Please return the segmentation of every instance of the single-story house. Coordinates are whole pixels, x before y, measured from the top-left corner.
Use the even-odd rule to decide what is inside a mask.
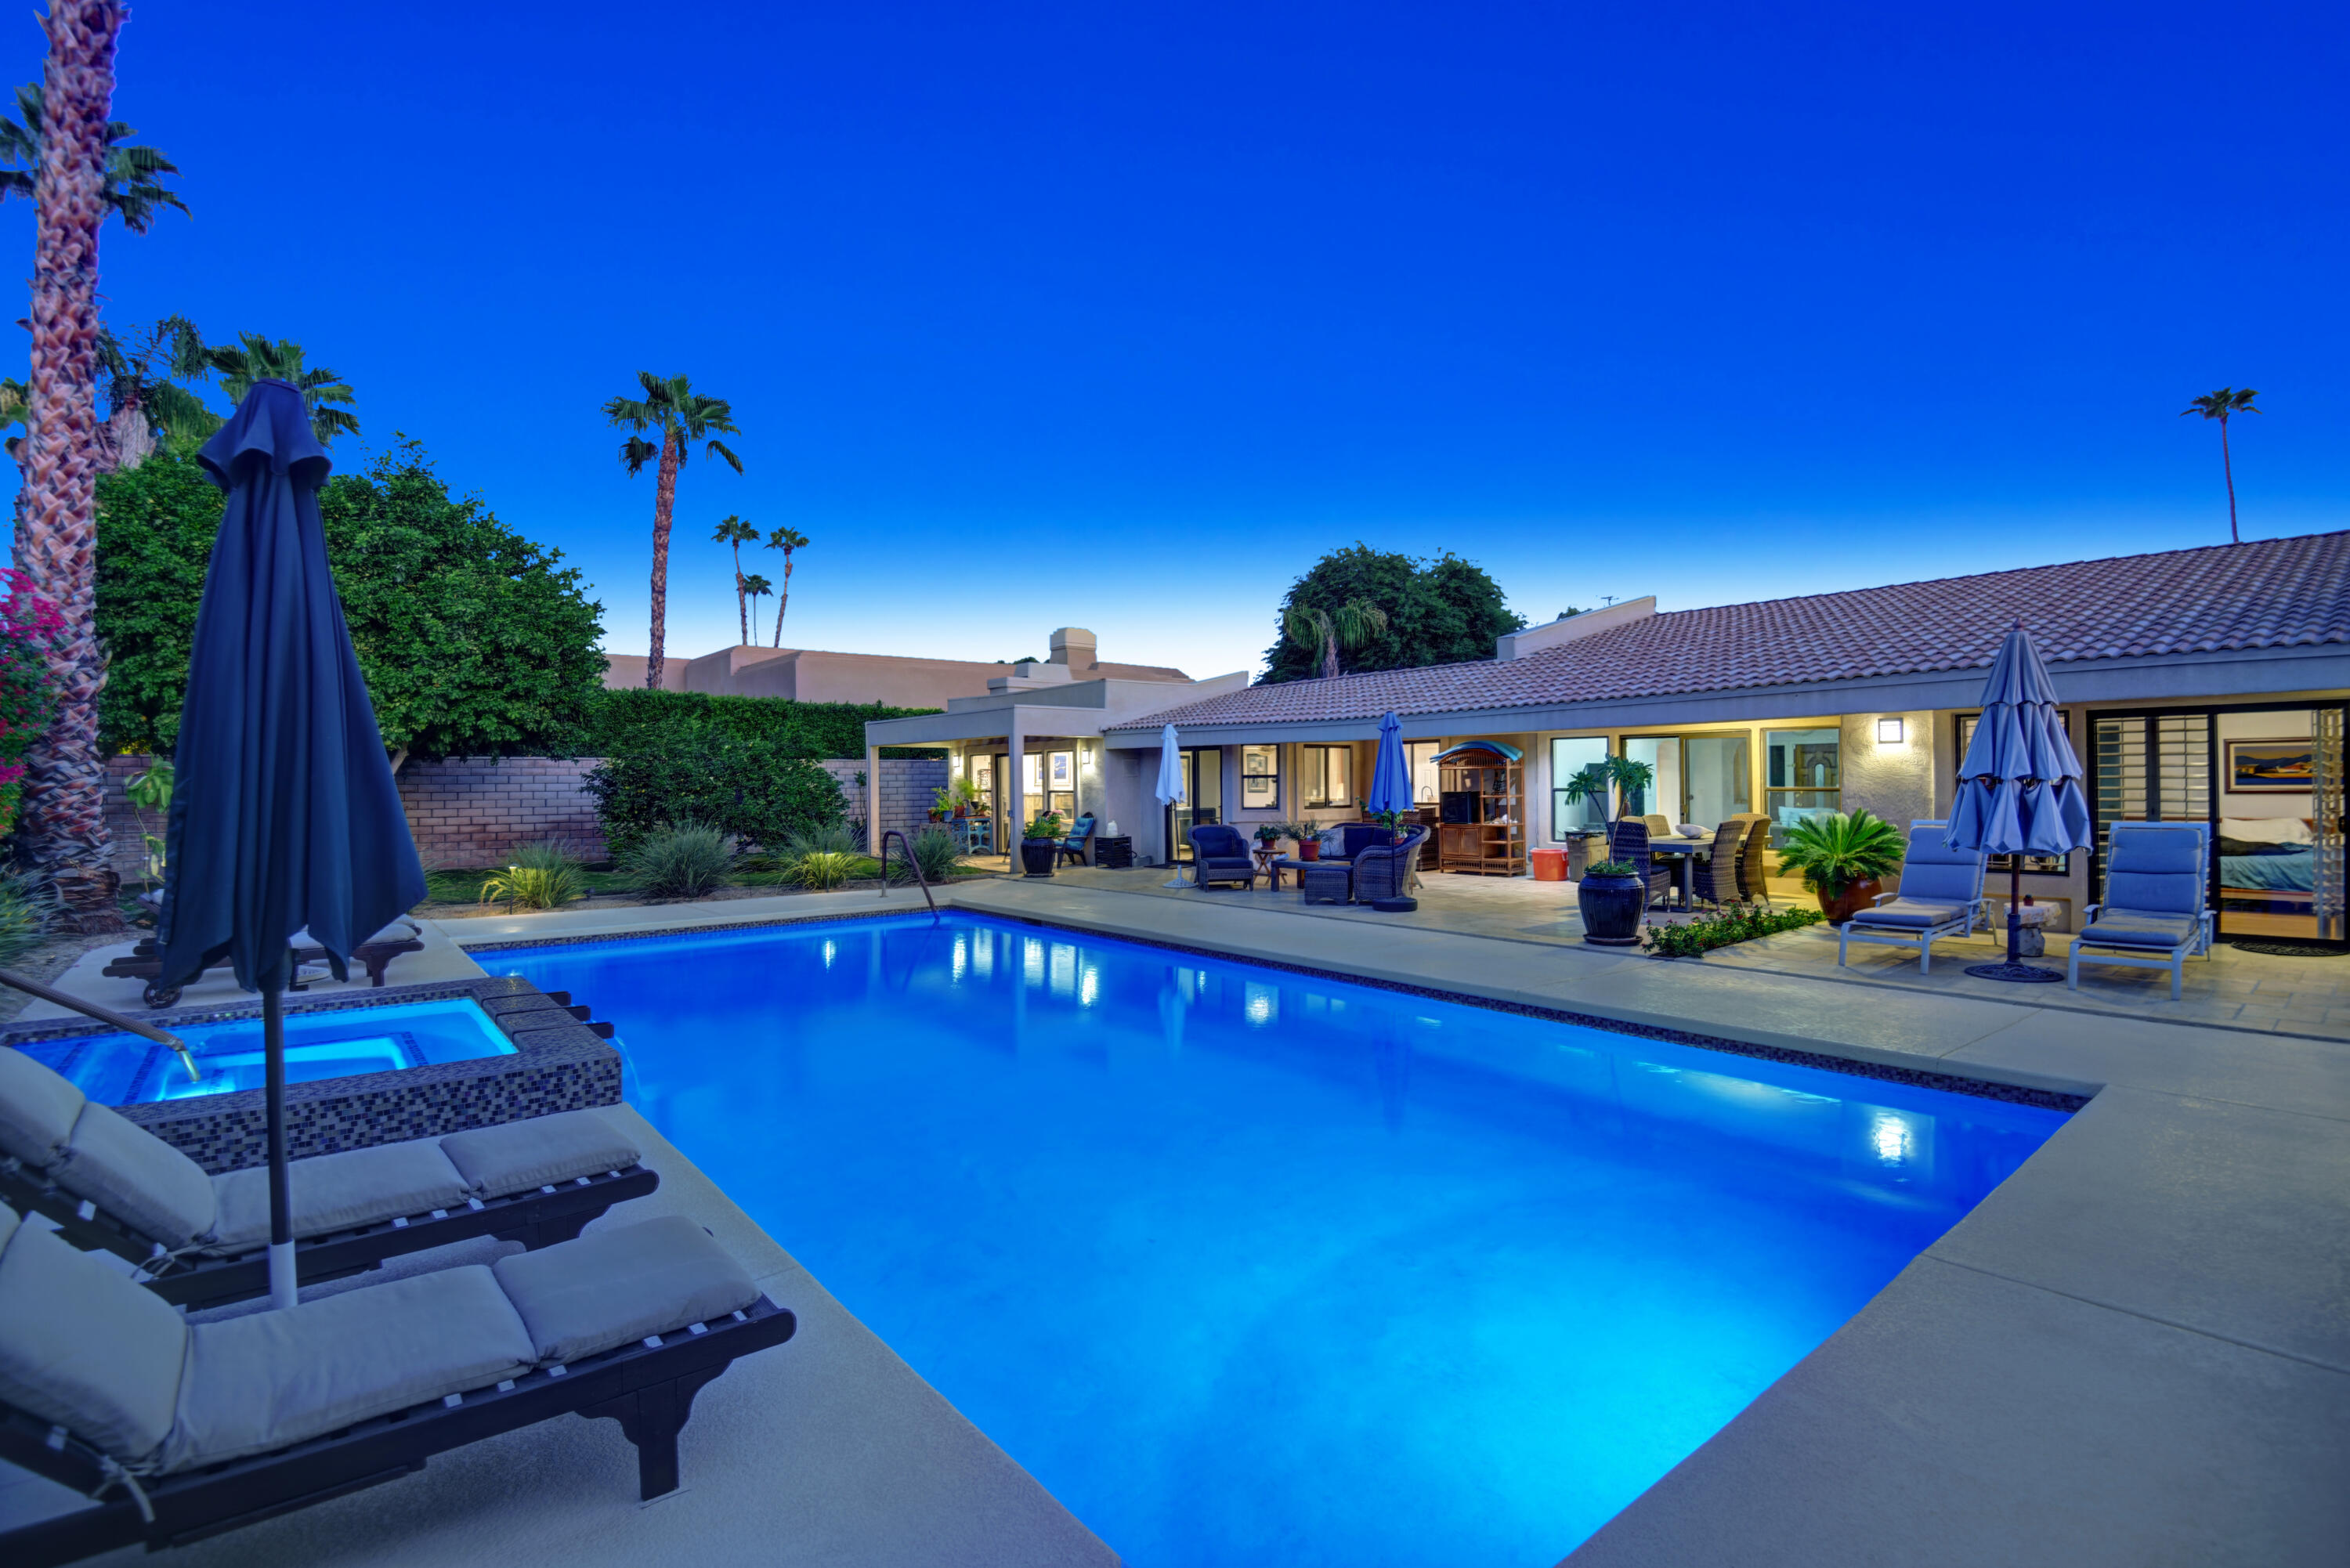
[[[738,645],[691,659],[669,658],[664,664],[664,689],[722,695],[760,696],[804,701],[875,703],[899,707],[942,707],[953,698],[985,695],[992,682],[1014,668],[1008,664],[898,655]],[[1179,668],[1102,662],[1093,632],[1066,627],[1052,632],[1047,662],[1069,670],[1078,677],[1186,686],[1191,679]],[[648,659],[643,654],[607,654],[606,689],[640,689],[645,685]]]
[[[1505,635],[1492,659],[1226,689],[1137,706],[1100,722],[1098,801],[1148,861],[1184,857],[1183,829],[1195,820],[1335,822],[1357,816],[1382,714],[1399,715],[1425,817],[1466,816],[1487,869],[1523,876],[1533,849],[1564,845],[1601,820],[1595,804],[1570,802],[1563,785],[1589,762],[1614,753],[1651,763],[1657,786],[1633,808],[1709,827],[1734,813],[1762,812],[1779,832],[1808,815],[1862,807],[1900,824],[1946,814],[1987,666],[2011,623],[2022,621],[2048,665],[2089,780],[2099,846],[2114,823],[2154,818],[2209,823],[2213,841],[2212,896],[2223,933],[2341,942],[2345,933],[2343,732],[2350,683],[2350,531],[2086,561],[1691,610],[1659,612],[1651,597]],[[2022,887],[2065,930],[2099,895],[2097,853],[2030,859]],[[1500,776],[1450,777],[1439,753],[1471,740],[1496,742],[1521,759]],[[1175,725],[1191,785],[1180,815],[1154,800],[1162,724]],[[902,744],[896,724],[874,724],[868,742]]]

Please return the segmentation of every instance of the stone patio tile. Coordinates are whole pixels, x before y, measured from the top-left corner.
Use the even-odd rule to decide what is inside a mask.
[[[2350,1562],[2350,1376],[1926,1258],[1915,1262],[1866,1309],[1567,1559],[1573,1568],[1687,1568],[1693,1564],[1816,1568],[1823,1564],[1951,1568],[2023,1563],[2128,1568],[2158,1563],[2256,1567]]]
[[[2350,1121],[2116,1087],[2104,1091],[2032,1157],[2029,1179],[2007,1181],[1929,1250],[1929,1256],[2350,1373]]]

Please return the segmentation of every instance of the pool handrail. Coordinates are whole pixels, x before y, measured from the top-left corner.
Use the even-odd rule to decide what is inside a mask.
[[[192,1079],[201,1078],[190,1048],[183,1040],[163,1030],[6,970],[0,970],[0,983],[170,1048],[178,1054]]]
[[[910,843],[901,830],[891,829],[882,834],[879,849],[879,878],[881,885],[881,897],[886,898],[889,890],[888,868],[889,843],[893,838],[899,841],[906,866],[912,873],[924,896],[926,903],[934,915],[939,911],[917,857],[912,855]]]

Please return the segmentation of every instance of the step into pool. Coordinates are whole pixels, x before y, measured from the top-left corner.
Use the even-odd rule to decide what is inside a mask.
[[[286,1078],[290,1084],[514,1054],[515,1048],[475,1002],[465,998],[308,1012],[290,1012],[286,1018]],[[199,1075],[192,1079],[177,1052],[123,1032],[25,1043],[20,1049],[68,1078],[91,1099],[106,1105],[169,1101],[263,1087],[265,1071],[261,1022],[255,1018],[175,1027],[170,1031],[189,1044]]]
[[[1244,1563],[1547,1568],[1681,1459],[1853,1314],[2063,1124],[2062,1111],[1729,1054],[1067,931],[950,913],[482,953],[485,967],[571,992],[619,1026],[627,1097],[868,1325],[1136,1568]]]

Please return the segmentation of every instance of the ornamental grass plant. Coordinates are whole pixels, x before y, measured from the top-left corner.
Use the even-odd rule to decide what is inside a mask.
[[[563,908],[585,896],[588,887],[585,865],[565,846],[551,841],[517,845],[504,872],[488,877],[482,886],[479,900],[484,905],[504,902],[512,909],[554,909]]]
[[[619,867],[639,895],[653,898],[697,898],[729,886],[737,858],[735,843],[726,833],[709,824],[688,819],[660,825],[639,836],[619,858]]]

